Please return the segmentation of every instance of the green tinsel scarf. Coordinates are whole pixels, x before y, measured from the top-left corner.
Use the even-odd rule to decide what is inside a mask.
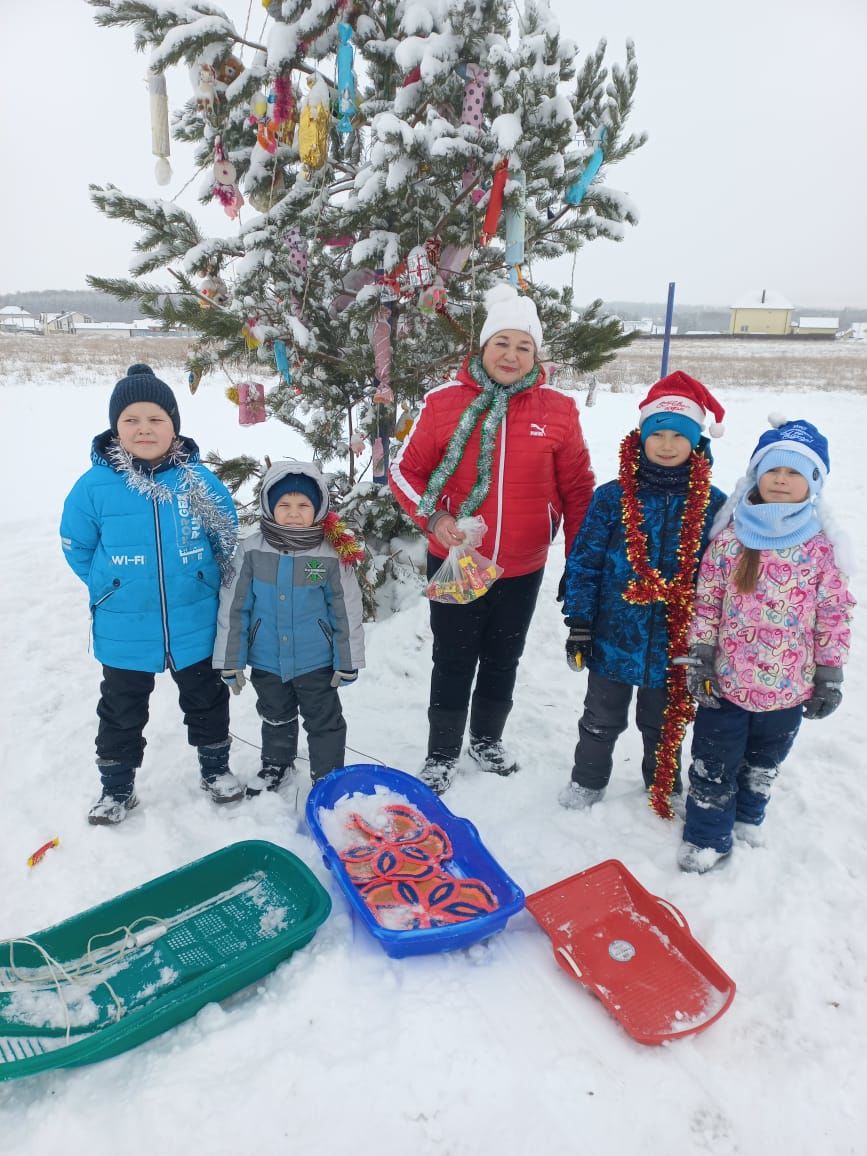
[[[480,358],[474,356],[468,366],[474,379],[481,387],[481,391],[461,415],[442,459],[431,475],[426,490],[418,505],[418,515],[429,517],[434,511],[440,495],[462,458],[469,439],[483,414],[477,476],[475,483],[458,510],[457,517],[471,516],[479,509],[488,494],[491,482],[494,447],[498,431],[512,397],[534,386],[539,378],[540,368],[536,366],[526,375],[510,386],[504,386],[490,379],[484,369]]]

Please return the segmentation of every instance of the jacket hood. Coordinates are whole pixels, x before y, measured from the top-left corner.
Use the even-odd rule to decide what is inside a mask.
[[[102,465],[110,468],[114,468],[108,456],[108,452],[112,443],[118,440],[110,428],[94,437],[91,448],[91,460],[93,465]],[[182,448],[186,463],[191,464],[197,464],[200,459],[200,451],[198,445],[192,438],[182,435],[177,435],[176,440]],[[179,463],[173,461],[171,451],[169,456],[158,465],[156,472]]]
[[[268,495],[272,486],[290,474],[301,474],[311,479],[317,487],[321,496],[314,520],[314,524],[318,524],[330,511],[330,499],[326,482],[316,465],[310,462],[288,460],[275,463],[269,468],[263,479],[259,495],[259,507],[260,515],[271,519],[271,510]]]

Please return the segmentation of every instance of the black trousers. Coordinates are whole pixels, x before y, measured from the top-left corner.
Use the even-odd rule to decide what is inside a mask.
[[[257,695],[257,710],[261,718],[262,764],[289,765],[297,756],[299,711],[307,735],[311,777],[314,781],[345,764],[345,745],[347,729],[337,690],[331,686],[332,668],[327,666],[284,682],[278,675],[253,668],[251,672],[251,681]]]
[[[492,702],[511,703],[518,666],[538,596],[543,574],[541,569],[525,576],[498,579],[483,597],[465,606],[430,602],[430,618],[433,637],[433,668],[431,682],[430,707],[436,710],[462,710],[468,707],[474,679],[476,696]],[[442,560],[428,553],[427,572],[430,579],[442,564]]]
[[[143,672],[103,666],[103,678],[100,689],[101,695],[97,708],[99,726],[96,741],[97,758],[101,761],[116,762],[136,768],[141,765],[146,742],[143,733],[149,717],[149,699],[155,684],[155,675],[151,672]],[[184,715],[189,744],[196,747],[226,742],[229,729],[229,692],[208,658],[181,670],[169,670],[177,686],[179,703]]]
[[[617,739],[628,725],[628,712],[634,689],[632,685],[616,682],[590,670],[584,705],[584,712],[579,722],[579,739],[575,751],[572,781],[590,789],[600,789],[607,786],[612,772],[614,747]],[[659,741],[667,699],[666,688],[637,687],[636,722],[643,739],[642,775],[646,787],[652,785],[656,770],[656,748]],[[681,793],[680,754],[678,750],[675,792]]]

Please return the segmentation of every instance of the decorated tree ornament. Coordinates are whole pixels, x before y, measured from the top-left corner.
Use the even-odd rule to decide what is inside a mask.
[[[261,383],[251,381],[238,383],[239,425],[248,426],[260,423],[268,420],[265,405],[265,389]]]
[[[352,119],[356,110],[356,82],[353,68],[354,52],[351,42],[352,26],[341,21],[338,26],[339,45],[337,51],[338,120],[336,127],[340,133],[349,133],[353,131]]]
[[[242,61],[231,53],[215,66],[216,80],[223,85],[228,86],[234,82],[244,71],[244,67]]]
[[[445,308],[447,297],[445,286],[434,281],[433,284],[423,289],[419,295],[417,306],[420,312],[427,316],[431,316]]]
[[[452,276],[461,273],[467,262],[472,251],[470,246],[445,245],[437,265],[438,279],[445,284]]]
[[[606,133],[606,126],[600,126],[597,146],[579,177],[565,192],[564,200],[573,207],[579,205],[588,191],[604,160],[603,144]]]
[[[212,170],[214,181],[212,188],[212,195],[220,202],[230,219],[235,219],[244,203],[244,199],[236,183],[237,177],[235,166],[226,157],[223,148],[221,135],[217,135],[214,139],[214,161]]]
[[[394,395],[390,385],[392,362],[392,332],[391,325],[392,309],[388,306],[380,306],[374,319],[372,330],[372,344],[374,356],[375,388],[373,399],[374,404],[391,404],[394,400]]]
[[[411,408],[404,403],[401,408],[401,413],[397,421],[394,435],[396,440],[401,444],[406,439],[418,415],[418,411],[415,407]]]
[[[406,262],[406,282],[414,289],[423,288],[431,284],[434,278],[434,266],[432,266],[426,245],[417,245],[410,250]]]
[[[273,350],[275,362],[278,371],[286,384],[291,386],[292,382],[292,375],[290,363],[286,346],[282,340],[276,339],[273,344]]]
[[[495,167],[489,198],[479,243],[483,246],[487,245],[496,234],[503,206],[505,184],[508,177],[509,161],[507,157],[501,160]]]
[[[291,224],[282,235],[287,251],[287,263],[291,271],[300,278],[304,278],[307,273],[309,260],[307,243],[301,233],[299,225]]]
[[[202,373],[202,369],[197,367],[189,371],[187,380],[190,393],[194,395],[198,388],[201,381]]]
[[[164,73],[148,72],[151,127],[151,144],[152,154],[158,158],[155,164],[155,179],[160,186],[166,186],[171,179],[172,172],[169,160],[170,152],[170,138],[166,81]]]
[[[231,297],[225,282],[218,276],[214,274],[208,274],[200,283],[198,291],[201,297],[208,299],[199,303],[202,308],[209,308],[211,302],[221,307],[225,307],[230,303]]]
[[[366,439],[360,432],[356,431],[351,435],[349,442],[349,447],[352,453],[356,456],[360,456],[366,449]]]
[[[308,82],[309,89],[300,113],[298,136],[299,158],[308,170],[313,171],[322,167],[327,159],[328,136],[331,120],[327,85],[321,77],[309,77]]]
[[[216,81],[216,72],[211,64],[203,62],[199,66],[195,94],[197,111],[201,112],[209,121],[214,113],[217,98]]]
[[[254,332],[254,328],[258,323],[258,318],[252,318],[247,320],[241,331],[244,338],[246,347],[250,351],[254,351],[260,347],[261,342]]]
[[[377,436],[373,444],[371,466],[373,484],[386,485],[387,481],[389,455],[389,439],[386,435]]]
[[[262,214],[267,213],[276,203],[282,199],[286,191],[285,180],[279,166],[274,172],[270,181],[266,180],[247,193],[251,206]]]
[[[485,95],[489,80],[489,71],[476,63],[469,63],[458,69],[463,75],[466,82],[460,123],[472,126],[481,131],[483,124],[483,115]],[[467,165],[462,176],[462,183],[465,190],[476,178],[477,168],[474,161]]]
[[[523,170],[517,170],[511,176],[511,181],[518,186],[517,203],[512,203],[506,208],[504,224],[505,262],[509,270],[509,279],[514,284],[525,284],[521,271],[525,258],[525,217],[526,175]]]
[[[273,120],[267,118],[260,121],[257,128],[257,142],[260,147],[270,155],[273,155],[276,151],[278,143],[279,129]]]

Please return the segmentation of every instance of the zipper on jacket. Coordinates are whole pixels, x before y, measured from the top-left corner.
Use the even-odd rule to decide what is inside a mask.
[[[497,499],[498,503],[497,516],[497,523],[493,551],[491,560],[497,562],[501,536],[503,503],[503,489],[506,453],[506,439],[508,412],[507,410],[503,418],[500,431],[501,445],[501,451],[497,485]]]
[[[164,643],[164,660],[169,669],[175,669],[170,650],[170,643],[163,566],[163,557],[157,500],[155,497],[151,499],[154,518],[157,559],[157,572]]]
[[[650,672],[653,650],[653,642],[656,631],[655,627],[658,620],[658,614],[661,608],[667,622],[667,613],[664,604],[652,603],[650,607],[650,618],[647,647],[645,656],[644,685],[649,685]],[[668,538],[671,495],[666,494],[664,499],[665,503],[662,533],[660,537],[660,544],[657,556],[654,562],[655,568],[661,571],[661,565],[665,555],[665,546]]]

